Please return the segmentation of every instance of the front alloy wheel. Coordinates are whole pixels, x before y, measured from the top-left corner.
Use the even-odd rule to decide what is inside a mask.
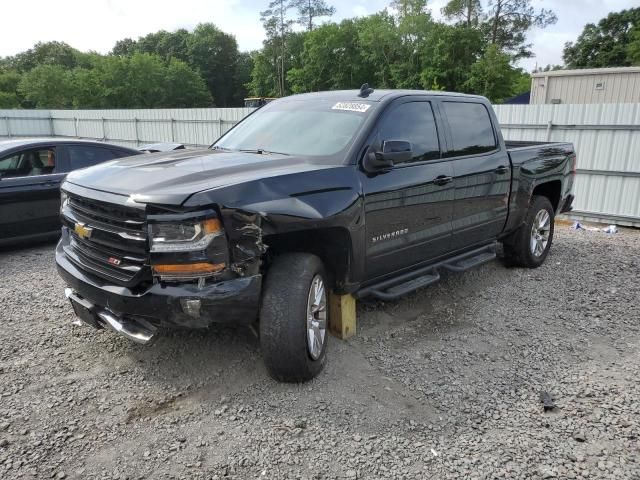
[[[290,253],[277,256],[268,269],[265,276],[260,317],[260,341],[264,361],[270,375],[277,380],[288,382],[300,382],[309,380],[314,377],[323,369],[325,362],[329,335],[327,330],[329,325],[327,278],[322,261],[316,255],[305,253]]]
[[[307,345],[309,354],[313,360],[317,360],[322,353],[326,336],[327,318],[326,304],[327,306],[326,292],[323,280],[320,275],[316,275],[312,282],[309,290],[307,306]]]

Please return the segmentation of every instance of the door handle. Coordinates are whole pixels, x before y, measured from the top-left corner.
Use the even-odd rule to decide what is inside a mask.
[[[495,173],[500,174],[504,174],[508,172],[509,170],[507,166],[501,165],[494,170]]]
[[[453,177],[444,175],[439,175],[441,176],[436,177],[433,182],[434,184],[440,186],[445,185],[449,183],[453,180]]]

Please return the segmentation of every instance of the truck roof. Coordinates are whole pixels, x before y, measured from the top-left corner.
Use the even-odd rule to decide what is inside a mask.
[[[416,95],[445,96],[467,97],[478,99],[485,99],[485,97],[474,95],[453,92],[420,90],[400,89],[375,89],[366,97],[359,97],[360,90],[355,89],[351,90],[343,90],[316,92],[293,95],[280,100],[293,100],[318,99],[358,101],[365,101],[380,102],[386,100],[390,100],[398,97]]]

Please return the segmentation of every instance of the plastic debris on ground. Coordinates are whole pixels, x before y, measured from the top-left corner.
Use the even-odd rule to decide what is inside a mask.
[[[583,230],[593,232],[601,232],[609,234],[613,234],[618,233],[618,229],[616,225],[610,225],[605,228],[601,228],[593,227],[586,226],[577,221],[570,227],[574,230]]]

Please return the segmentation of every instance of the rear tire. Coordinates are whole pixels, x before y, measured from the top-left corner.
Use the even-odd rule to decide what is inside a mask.
[[[543,264],[548,254],[553,240],[555,212],[548,198],[543,196],[534,196],[522,226],[508,238],[503,241],[505,260],[512,265],[529,268],[536,268]]]
[[[303,253],[294,253],[280,256],[276,258],[266,274],[260,317],[260,342],[264,362],[270,375],[276,380],[286,382],[301,382],[309,380],[316,376],[324,368],[329,333],[328,302],[328,295],[325,271],[321,260],[315,255]]]

